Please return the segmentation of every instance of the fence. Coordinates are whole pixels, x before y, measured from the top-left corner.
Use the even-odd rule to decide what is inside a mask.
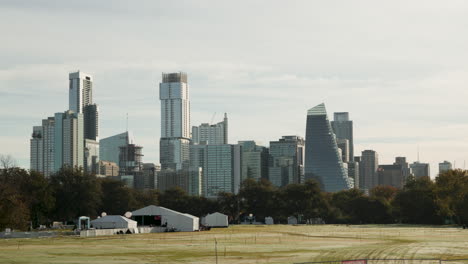
[[[446,260],[440,259],[355,259],[353,260],[342,260],[326,261],[308,262],[294,263],[297,264],[468,264],[468,259],[444,259]]]

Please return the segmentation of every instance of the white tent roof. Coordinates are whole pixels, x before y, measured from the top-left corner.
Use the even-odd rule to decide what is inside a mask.
[[[215,212],[211,214],[206,215],[209,216],[215,215],[226,216],[226,217],[228,216],[219,212]]]
[[[176,214],[182,214],[193,218],[196,217],[188,214],[184,214],[161,206],[149,205],[149,206],[136,210],[132,212],[132,216],[145,216],[161,215],[165,215],[169,213]]]
[[[108,215],[103,217],[90,221],[92,222],[90,223],[101,223],[106,222],[121,223],[125,222],[130,223],[136,223],[136,221],[129,219],[119,215]]]

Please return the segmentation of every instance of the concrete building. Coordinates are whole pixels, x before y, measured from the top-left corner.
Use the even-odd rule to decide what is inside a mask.
[[[338,112],[334,113],[334,121],[331,122],[331,126],[335,135],[336,135],[336,138],[341,139],[347,139],[349,142],[349,160],[353,160],[354,158],[354,153],[353,130],[353,121],[349,120],[349,113],[347,112]]]
[[[33,129],[32,137],[30,141],[30,169],[41,173],[47,177],[54,173],[55,171],[54,161],[55,157],[55,117],[51,117],[42,120],[42,126],[34,126]]]
[[[354,181],[354,188],[359,189],[360,184],[359,181],[360,166],[359,162],[355,161],[353,161],[347,163],[348,169],[348,177],[352,178]]]
[[[128,131],[123,133],[122,133],[109,137],[100,140],[100,144],[99,155],[100,160],[113,162],[119,164],[120,147],[130,145],[128,144],[133,144],[134,140],[133,134]]]
[[[414,176],[414,177],[418,178],[423,177],[430,177],[430,165],[427,163],[420,163],[419,161],[413,162],[415,163],[410,164],[411,171]]]
[[[336,139],[327,116],[325,105],[322,103],[308,110],[307,114],[305,160],[305,179],[314,179],[318,181],[322,190],[326,192],[335,192],[350,189],[354,187],[353,179],[348,177],[347,167],[343,162],[337,144]]]
[[[269,153],[268,148],[261,146],[257,145],[255,141],[239,141],[238,143],[242,148],[242,165],[241,182],[246,179],[250,178],[258,180],[262,178],[268,179],[268,175]]]
[[[409,166],[409,164],[406,159],[406,157],[396,157],[395,160],[394,165],[399,165],[401,166],[404,180],[404,183],[406,183],[406,179],[411,175],[411,170]]]
[[[98,167],[99,169],[97,174],[106,177],[118,177],[119,175],[119,167],[116,163],[108,161],[102,161],[102,160],[98,162]]]
[[[55,116],[54,154],[54,171],[57,171],[64,166],[77,167],[84,167],[84,133],[83,114],[77,113],[69,110],[63,113],[56,113]]]
[[[379,163],[378,162],[378,155],[376,151],[372,150],[364,150],[361,155],[360,170],[360,180],[359,178],[360,185],[360,189],[365,190],[369,190],[378,185],[378,174],[377,172]]]
[[[452,163],[449,162],[449,161],[445,161],[441,163],[439,163],[439,174],[446,172],[450,170],[452,170]]]
[[[396,188],[400,188],[404,187],[405,179],[402,166],[399,164],[394,164],[392,165],[379,165],[378,170],[378,185],[383,185],[392,186]]]
[[[136,178],[135,179],[135,188],[138,189],[157,189],[157,175],[160,170],[160,166],[153,163],[143,163],[142,166],[142,174]]]
[[[269,162],[268,177],[270,182],[274,185],[278,187],[293,183],[302,183],[304,180],[304,138],[297,136],[284,136],[277,141],[270,141],[269,158]]]
[[[337,138],[336,140],[338,148],[341,150],[341,154],[342,160],[344,163],[348,163],[350,160],[349,149],[350,151],[349,144],[349,140],[345,139],[341,139]]]
[[[207,144],[216,144],[214,145],[228,144],[228,120],[226,112],[224,115],[224,120],[216,124],[211,125],[207,123],[203,123],[199,126],[192,126],[192,144],[200,144],[204,142]]]
[[[190,108],[189,87],[187,81],[187,73],[162,73],[162,81],[159,86],[159,95],[161,103],[161,128],[160,151],[160,162],[162,170],[170,169],[175,170],[180,170],[188,167],[189,159],[190,129]]]

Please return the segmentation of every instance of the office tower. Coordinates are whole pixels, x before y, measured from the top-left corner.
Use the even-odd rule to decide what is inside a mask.
[[[306,179],[314,179],[318,181],[322,189],[327,192],[335,192],[350,189],[354,186],[352,179],[348,177],[347,168],[342,161],[337,144],[336,139],[327,116],[325,105],[322,103],[308,110],[307,117],[306,131],[305,176]]]
[[[218,145],[223,144],[228,144],[228,120],[227,115],[225,112],[224,120],[216,124],[211,125],[207,123],[203,123],[199,126],[192,126],[192,144],[201,144],[202,142],[206,142],[206,144],[214,144]]]
[[[378,170],[378,185],[383,185],[392,186],[396,188],[402,188],[404,185],[405,179],[403,173],[403,169],[401,165],[399,164],[395,164],[391,165],[379,165]]]
[[[106,177],[118,177],[119,175],[119,167],[116,163],[108,161],[104,161],[100,160],[98,163],[98,175]]]
[[[34,126],[33,129],[32,138],[30,141],[30,170],[32,171],[43,172],[43,164],[44,156],[43,158],[44,153],[43,148],[43,137],[42,126]]]
[[[413,162],[415,163],[410,164],[411,171],[414,176],[414,177],[418,178],[423,177],[430,177],[430,165],[427,163],[420,163],[419,161]]]
[[[125,146],[129,144],[133,144],[134,140],[133,134],[127,130],[126,132],[105,138],[100,140],[100,144],[99,155],[100,160],[113,162],[119,165],[119,155],[121,146]]]
[[[349,142],[349,160],[353,160],[354,158],[354,154],[353,131],[353,121],[349,120],[349,116],[348,112],[338,112],[334,113],[334,121],[331,122],[331,124],[333,131],[338,139],[347,139]]]
[[[379,163],[378,162],[378,155],[376,151],[370,150],[364,150],[361,155],[360,170],[360,189],[369,190],[378,185],[378,176],[377,172]]]
[[[135,188],[138,189],[156,189],[157,187],[157,174],[160,170],[160,166],[157,165],[153,163],[143,163],[142,166],[142,173],[137,174],[134,179],[135,181]]]
[[[99,109],[97,105],[95,104],[91,104],[89,105],[88,105],[83,108],[84,126],[84,135],[85,139],[88,139],[93,140],[98,142],[99,140]]]
[[[92,174],[96,174],[98,173],[99,151],[99,142],[95,141],[96,140],[85,139],[84,148],[84,171],[87,173]]]
[[[337,138],[336,140],[338,148],[341,150],[341,154],[342,160],[345,164],[346,163],[350,161],[349,150],[349,140],[345,139],[343,139]]]
[[[188,167],[189,157],[190,129],[190,112],[189,89],[187,82],[187,73],[163,73],[159,91],[161,103],[161,128],[160,151],[160,161],[162,170],[170,169],[175,170],[179,170]]]
[[[355,161],[353,161],[347,163],[348,169],[348,177],[353,179],[354,181],[354,188],[359,189],[359,177],[360,169],[359,162]]]
[[[403,187],[406,182],[407,178],[409,177],[411,173],[411,168],[410,170],[409,164],[406,160],[406,157],[396,157],[395,160],[394,165],[400,165],[402,169],[403,179]]]
[[[257,145],[255,141],[239,141],[238,143],[242,148],[242,167],[241,182],[246,179],[251,178],[256,180],[260,180],[262,178],[268,179],[268,169],[269,153],[268,148],[261,146]]]
[[[84,167],[84,133],[83,114],[74,112],[70,110],[63,113],[55,113],[55,125],[54,146],[55,158],[54,163],[55,171],[57,171],[64,166],[77,167]]]
[[[55,121],[54,117],[50,117],[42,120],[42,126],[34,126],[33,129],[32,137],[30,141],[30,169],[39,172],[43,174],[47,177],[55,172],[54,162],[54,158],[55,151],[54,147],[55,141]]]
[[[69,110],[82,115],[84,107],[93,103],[92,92],[93,80],[91,75],[78,71],[69,74]]]
[[[202,184],[204,196],[210,198],[216,198],[220,192],[238,193],[240,187],[241,167],[241,147],[237,145],[222,144],[224,145],[206,145],[205,163],[203,175],[203,184]]]
[[[284,136],[277,141],[271,141],[270,145],[268,177],[269,181],[274,185],[278,187],[293,183],[302,183],[304,180],[304,138],[297,136]]]
[[[449,161],[445,161],[441,163],[439,163],[439,174],[446,172],[450,170],[452,170],[452,165]]]

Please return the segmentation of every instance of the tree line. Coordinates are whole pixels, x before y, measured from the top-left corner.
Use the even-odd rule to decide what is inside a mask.
[[[88,174],[77,168],[64,168],[47,178],[40,173],[15,167],[8,167],[0,170],[0,230],[7,227],[22,230],[37,227],[42,224],[49,225],[54,221],[73,222],[80,216],[96,217],[102,213],[122,215],[127,211],[131,211],[149,205],[158,205],[200,217],[210,213],[218,211],[228,215],[231,222],[236,224],[244,216],[251,214],[255,216],[257,221],[263,221],[265,217],[273,217],[275,223],[286,223],[289,216],[294,216],[303,220],[319,218],[327,223],[348,224],[376,224],[399,223],[422,224],[444,224],[451,223],[463,225],[468,224],[468,171],[460,170],[453,170],[440,174],[434,181],[426,177],[416,179],[410,177],[401,190],[390,186],[378,186],[372,189],[366,194],[360,190],[354,189],[332,193],[321,192],[317,182],[311,180],[301,184],[290,184],[280,188],[273,186],[267,179],[258,180],[248,179],[243,182],[238,194],[220,193],[218,199],[209,199],[202,197],[189,195],[179,188],[174,188],[161,193],[157,190],[137,190],[126,187],[122,181],[105,178],[101,178]]]

